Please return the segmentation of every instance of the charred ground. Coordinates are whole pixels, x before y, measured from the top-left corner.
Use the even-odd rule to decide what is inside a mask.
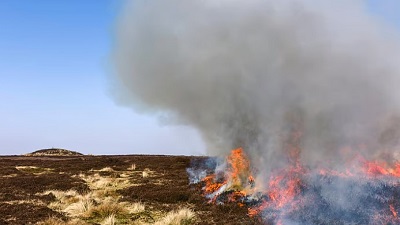
[[[129,202],[141,202],[149,209],[164,212],[179,209],[183,207],[191,209],[195,212],[196,216],[195,224],[259,224],[258,219],[247,217],[247,207],[241,207],[234,203],[221,205],[208,204],[206,199],[202,195],[201,184],[190,186],[186,169],[193,165],[193,161],[200,162],[207,159],[206,157],[166,156],[132,155],[130,156],[76,156],[28,157],[24,156],[0,157],[0,224],[33,224],[51,217],[66,220],[66,215],[51,209],[47,206],[56,199],[53,194],[37,195],[50,190],[58,190],[62,191],[75,190],[80,193],[87,193],[90,189],[84,180],[80,179],[79,175],[89,175],[96,171],[105,177],[119,176],[117,171],[125,171],[129,168],[140,173],[133,173],[129,178],[135,185],[116,191],[122,200]],[[139,219],[148,223],[153,220],[151,214],[142,213],[128,218],[134,221]],[[144,176],[141,171],[148,171],[149,175]],[[103,168],[112,168],[107,170]]]

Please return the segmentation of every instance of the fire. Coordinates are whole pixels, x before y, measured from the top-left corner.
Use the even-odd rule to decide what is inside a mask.
[[[382,163],[366,161],[364,165],[365,168],[365,172],[370,175],[384,175],[396,177],[400,177],[400,163],[396,163],[392,168],[387,165],[386,163]]]
[[[225,181],[221,183],[215,182],[216,176],[213,174],[208,176],[202,180],[206,182],[206,184],[204,190],[206,194],[210,194],[216,191],[222,187],[226,182],[227,181]]]
[[[231,154],[226,158],[227,166],[227,171],[225,172],[223,177],[219,177],[215,174],[212,174],[204,178],[205,186],[203,189],[205,195],[211,197],[211,202],[215,202],[217,198],[221,193],[230,192],[227,196],[230,201],[236,201],[249,193],[245,189],[250,186],[254,183],[254,179],[251,172],[250,162],[248,158],[245,154],[242,148],[237,148],[239,149],[232,150]],[[241,203],[238,204],[242,205]]]
[[[390,206],[390,210],[394,217],[397,218],[397,213],[392,203],[391,205],[390,203],[389,208]]]
[[[243,185],[249,184],[250,182],[254,180],[251,174],[250,169],[250,163],[242,148],[238,148],[238,149],[233,150],[229,156],[228,155],[227,161],[230,166],[230,178],[232,182],[232,188],[236,189],[242,189]]]
[[[358,216],[364,219],[364,224],[399,224],[400,220],[396,209],[400,204],[397,199],[400,194],[400,163],[389,164],[378,161],[369,161],[362,157],[358,156],[351,160],[352,165],[344,171],[339,171],[323,168],[314,171],[302,165],[299,159],[301,150],[298,140],[300,134],[296,132],[286,146],[288,158],[287,166],[279,170],[271,172],[271,176],[260,191],[256,183],[255,174],[248,157],[242,148],[234,149],[225,159],[226,165],[222,171],[206,176],[202,181],[204,182],[203,193],[213,203],[223,204],[225,202],[237,203],[240,207],[248,206],[248,215],[252,217],[261,215],[267,224],[273,224],[286,225],[284,218],[291,217],[299,211],[311,208],[322,203],[321,208],[331,207],[323,203],[321,189],[326,186],[328,191],[336,187],[334,182],[345,182],[350,188],[359,184],[360,187],[348,190],[350,199],[356,195],[366,196],[368,205],[372,200],[377,202],[373,207],[387,206],[371,214],[370,210],[360,214],[360,209],[348,212],[340,212]],[[390,191],[382,195],[381,187]],[[371,194],[364,194],[358,190],[371,191]],[[312,179],[316,179],[318,183],[310,184]],[[333,197],[333,201],[342,194],[338,191],[337,197]],[[334,205],[330,210],[337,210]],[[379,213],[387,210],[387,214]],[[315,214],[319,210],[317,206]],[[310,224],[308,222],[298,224]],[[336,215],[334,213],[327,214]],[[344,218],[352,218],[348,216]],[[368,217],[367,219],[361,217]]]
[[[277,175],[271,177],[270,181],[269,181],[267,190],[264,194],[268,196],[268,200],[264,200],[260,206],[252,208],[249,208],[249,215],[254,216],[265,210],[269,208],[273,208],[278,210],[286,207],[295,208],[296,203],[295,198],[300,194],[302,186],[301,175],[305,172],[304,168],[297,166],[288,168],[289,169],[280,171]],[[279,221],[276,223],[279,224]]]
[[[228,164],[228,168],[222,180],[218,180],[216,175],[212,174],[204,178],[205,186],[203,189],[206,196],[211,196],[211,202],[215,202],[220,194],[229,192],[228,196],[228,200],[233,202],[246,196],[256,192],[255,188],[252,186],[255,181],[251,171],[250,161],[244,152],[242,148],[237,148],[239,149],[232,150],[231,154],[226,159]],[[300,176],[305,170],[301,167],[297,165],[281,172],[270,180],[268,190],[265,194],[269,197],[269,202],[265,201],[259,208],[249,208],[249,215],[254,215],[259,211],[271,205],[280,208],[291,202],[296,195],[300,192],[301,184]],[[238,205],[243,205],[240,201]]]

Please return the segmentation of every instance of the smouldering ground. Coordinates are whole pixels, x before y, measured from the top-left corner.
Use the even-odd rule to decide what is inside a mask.
[[[56,224],[60,225],[71,224],[210,224],[258,224],[257,219],[247,217],[247,208],[241,207],[234,203],[222,205],[208,204],[206,199],[201,195],[201,185],[189,185],[186,169],[191,166],[191,162],[195,161],[199,162],[206,159],[201,157],[131,155],[133,156],[108,156],[26,157],[22,156],[0,157],[0,224]]]

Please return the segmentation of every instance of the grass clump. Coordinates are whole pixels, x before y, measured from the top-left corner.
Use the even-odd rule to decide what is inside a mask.
[[[121,201],[117,190],[123,189],[132,185],[129,181],[129,178],[120,178],[104,177],[97,173],[90,175],[85,175],[81,174],[77,176],[86,182],[90,189],[88,193],[81,194],[74,190],[63,191],[55,190],[50,190],[43,193],[40,195],[54,195],[56,200],[50,203],[48,207],[63,214],[69,218],[74,219],[79,219],[90,223],[101,224],[120,224],[121,221],[128,222],[133,215],[145,211],[145,206],[140,203],[132,203]],[[112,168],[108,167],[101,169],[106,172],[111,172]],[[51,218],[46,222],[55,222],[57,219]]]
[[[49,218],[43,221],[36,223],[36,225],[90,225],[84,221],[83,221],[79,219],[74,219],[67,221],[65,221],[59,218],[55,217],[49,217]]]
[[[51,193],[55,196],[56,200],[48,205],[49,208],[62,213],[70,218],[75,218],[95,223],[99,223],[109,217],[114,217],[116,221],[119,218],[123,219],[128,218],[135,214],[143,212],[145,210],[145,206],[140,203],[133,203],[120,201],[118,196],[101,197],[105,193],[96,190],[90,192],[82,195],[73,190],[64,192],[62,191],[52,190],[54,191],[47,191],[42,194],[46,195]],[[109,194],[115,194],[114,192]],[[97,193],[101,192],[101,194]]]
[[[62,210],[64,212],[71,217],[74,217],[87,218],[91,217],[93,210],[95,207],[93,199],[88,195],[84,196],[82,196],[78,202],[75,202],[69,205],[67,205],[67,207]]]
[[[103,218],[106,217],[113,215],[119,215],[128,214],[128,210],[126,207],[127,203],[123,202],[119,202],[118,200],[111,197],[108,197],[105,199],[92,210],[92,215],[95,215]]]
[[[132,171],[136,170],[136,164],[131,164],[131,166],[126,170]]]
[[[147,178],[151,176],[150,175],[154,172],[152,171],[148,168],[145,168],[142,172],[142,176],[143,178]]]
[[[150,222],[138,222],[134,224],[143,225],[187,225],[194,224],[196,221],[196,215],[191,209],[187,208],[181,208],[181,209],[168,212],[168,213],[163,216],[159,217],[156,221]]]
[[[116,219],[115,215],[113,214],[110,215],[103,220],[100,224],[103,225],[115,225],[117,220]]]
[[[53,170],[49,168],[43,168],[35,166],[16,166],[15,168],[18,170],[22,172],[31,173],[37,175],[45,173],[50,172]]]
[[[124,178],[103,177],[99,174],[95,174],[90,176],[81,174],[78,177],[85,181],[88,185],[91,190],[113,190],[111,191],[120,190],[129,187],[132,185],[126,177]]]
[[[114,172],[114,169],[110,167],[106,167],[101,169],[98,171],[105,172]]]
[[[184,208],[177,211],[173,211],[168,213],[165,217],[153,224],[156,225],[187,225],[191,224],[195,222],[195,214],[192,210],[187,208]]]

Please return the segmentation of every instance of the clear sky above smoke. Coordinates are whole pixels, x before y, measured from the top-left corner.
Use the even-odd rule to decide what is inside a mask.
[[[109,76],[110,72],[109,55],[113,45],[114,25],[123,1],[91,0],[81,1],[77,0],[63,1],[41,0],[37,1],[23,0],[19,1],[5,0],[0,2],[0,154],[20,154],[42,148],[55,147],[65,148],[85,153],[102,154],[204,154],[204,146],[196,132],[187,127],[163,126],[157,119],[150,116],[140,115],[127,108],[116,105],[110,96]],[[395,0],[371,0],[369,3],[371,11],[394,26],[400,28],[400,3]]]

